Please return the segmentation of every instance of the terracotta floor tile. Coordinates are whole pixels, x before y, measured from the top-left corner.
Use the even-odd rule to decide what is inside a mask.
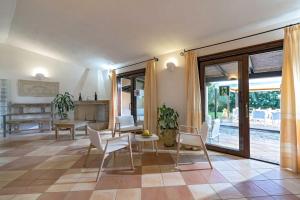
[[[281,186],[269,180],[265,181],[254,181],[255,184],[262,189],[267,193],[270,195],[280,195],[291,194],[290,192]]]
[[[116,190],[97,190],[93,192],[89,200],[115,200],[116,196]]]
[[[37,169],[69,169],[80,157],[81,156],[75,155],[69,155],[71,156],[65,155],[61,155],[57,156],[54,156],[43,162],[34,168]]]
[[[267,196],[269,195],[265,192],[254,183],[249,181],[249,182],[236,183],[234,186],[238,191],[246,197],[256,197],[263,196]]]
[[[2,166],[11,162],[19,158],[20,157],[0,157],[0,166]]]
[[[26,186],[23,192],[25,194],[37,193],[41,193],[46,192],[46,190],[51,186],[49,185],[35,185],[33,186],[31,185],[27,187]]]
[[[4,188],[11,187],[26,187],[32,184],[34,180],[29,180],[31,179],[25,180],[17,180],[19,179],[12,181],[5,186]]]
[[[72,189],[70,190],[73,191],[83,191],[90,190],[94,190],[96,185],[96,182],[93,182],[89,183],[76,183]]]
[[[25,170],[21,170],[11,171],[0,170],[0,180],[3,181],[10,181],[14,180],[19,177],[25,173],[27,172]]]
[[[200,173],[204,176],[208,183],[225,183],[229,181],[221,174],[221,173],[214,169],[212,170],[199,170]]]
[[[188,200],[192,200],[193,198],[192,194],[186,186],[173,186],[171,187],[156,187],[146,188],[142,188],[142,199],[145,200],[183,200],[181,199]]]
[[[147,188],[142,188],[142,195],[141,193],[142,200],[167,200],[167,195],[163,187],[151,187]]]
[[[9,181],[2,181],[1,179],[0,185],[0,189],[4,187],[5,186],[11,182]]]
[[[275,200],[270,196],[266,196],[262,197],[256,197],[246,198],[249,200]]]
[[[272,196],[273,199],[278,200],[299,200],[300,198],[294,195],[284,195],[282,196]]]
[[[161,165],[159,166],[161,171],[161,173],[177,172],[179,172],[179,169],[174,166],[176,165],[171,164],[173,165]]]
[[[163,186],[163,182],[162,175],[160,174],[144,174],[146,175],[142,175],[142,187],[158,187]]]
[[[184,171],[199,170],[211,170],[211,169],[208,163],[207,162],[203,162],[203,163],[186,164],[179,165],[178,167],[180,171]]]
[[[162,173],[163,182],[164,186],[174,186],[185,185],[184,179],[183,178],[180,172],[171,172],[169,173]]]
[[[50,193],[44,193],[37,199],[40,200],[64,200],[68,193],[66,192],[52,192]]]
[[[118,189],[133,188],[138,188],[142,187],[142,184],[141,175],[122,175],[121,179],[120,177],[119,185]]]
[[[18,180],[56,180],[62,176],[66,171],[67,170],[61,169],[50,169],[48,170],[31,170],[27,172],[23,175],[18,178]]]
[[[17,194],[22,194],[26,193],[25,190],[26,192],[26,187],[8,187],[0,189],[0,195],[4,195]]]
[[[51,156],[55,155],[59,152],[65,149],[66,148],[68,147],[66,146],[44,146],[40,147],[33,151],[25,155],[26,156]]]
[[[208,182],[208,181],[202,174],[199,170],[194,170],[196,171],[182,171],[181,173],[184,180],[187,186],[188,185],[203,184],[207,184]]]
[[[104,175],[100,177],[100,179],[97,184],[95,188],[96,190],[109,189],[118,189],[120,181],[120,176],[114,175]]]
[[[15,148],[0,154],[1,157],[6,156],[23,156],[35,150],[37,148],[32,147],[24,148],[18,147],[20,148]]]
[[[155,154],[151,153],[147,153],[145,152],[142,156],[142,166],[153,165],[168,165],[173,164],[175,163],[172,157],[169,153],[160,153],[156,156]]]
[[[161,171],[160,166],[158,165],[150,165],[148,166],[142,166],[142,174],[147,174],[156,173],[160,173]]]
[[[64,199],[65,200],[88,200],[92,194],[92,191],[75,191],[73,192],[69,192]]]
[[[188,187],[192,194],[194,199],[208,200],[213,199],[220,199],[220,198],[217,194],[215,190],[208,184],[203,184],[199,185],[189,185]]]
[[[222,199],[230,199],[243,198],[244,196],[230,183],[218,183],[216,184],[212,184],[210,185],[217,193]]]
[[[300,175],[295,174],[289,171],[281,169],[256,169],[256,171],[257,171],[269,179],[278,179],[295,178],[300,178]]]
[[[274,180],[272,181],[280,185],[289,191],[294,194],[300,194],[300,179],[284,179],[280,180]]]
[[[42,156],[26,156],[28,157],[23,157],[9,163],[0,167],[0,170],[27,170],[32,169],[40,163],[44,161],[50,157]]]
[[[116,200],[128,200],[126,199],[135,200],[141,200],[141,188],[133,188],[131,189],[118,189],[116,193]]]
[[[34,200],[38,199],[41,194],[19,194],[21,195],[16,195],[11,199],[14,200]]]
[[[62,192],[71,191],[72,189],[75,185],[76,184],[54,184],[56,185],[51,185],[47,190],[47,192]]]
[[[0,200],[10,200],[16,195],[0,195]]]
[[[39,179],[35,180],[29,185],[34,186],[44,186],[51,185],[55,183],[55,180],[51,180],[50,178],[50,180],[46,179]]]

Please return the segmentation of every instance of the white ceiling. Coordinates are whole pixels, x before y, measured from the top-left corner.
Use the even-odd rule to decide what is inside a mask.
[[[8,37],[4,37],[6,43],[57,59],[77,63],[86,67],[100,67],[109,64],[119,65],[167,53],[184,48],[195,47],[205,42],[208,38],[222,36],[223,39],[227,33],[244,29],[248,27],[253,27],[249,32],[254,32],[300,19],[300,0],[294,0],[173,0],[64,0],[17,0],[15,11],[11,0],[0,0],[0,18],[6,16],[6,23],[0,22],[0,30],[9,30]],[[11,14],[8,10],[14,10],[14,15],[11,23],[7,23]],[[227,35],[227,39],[232,39],[233,35]],[[7,7],[2,7],[4,2]]]

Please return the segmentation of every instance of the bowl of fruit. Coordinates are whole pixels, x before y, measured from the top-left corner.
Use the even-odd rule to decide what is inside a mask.
[[[148,131],[150,130],[144,130],[142,134],[143,137],[151,137],[153,135]]]

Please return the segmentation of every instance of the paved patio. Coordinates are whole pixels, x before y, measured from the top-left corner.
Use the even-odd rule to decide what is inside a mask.
[[[251,157],[257,159],[275,163],[279,163],[280,147],[280,135],[278,131],[268,130],[250,129],[250,151]],[[209,140],[209,143],[223,146],[235,149],[238,149],[239,145],[238,129],[237,127],[221,125],[220,130],[220,134],[219,138],[212,139],[214,140]]]

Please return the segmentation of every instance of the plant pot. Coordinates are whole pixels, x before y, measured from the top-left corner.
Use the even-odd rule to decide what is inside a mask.
[[[176,142],[176,133],[177,133],[176,129],[165,129],[161,131],[161,134],[163,142],[165,147],[171,147],[175,146]]]

